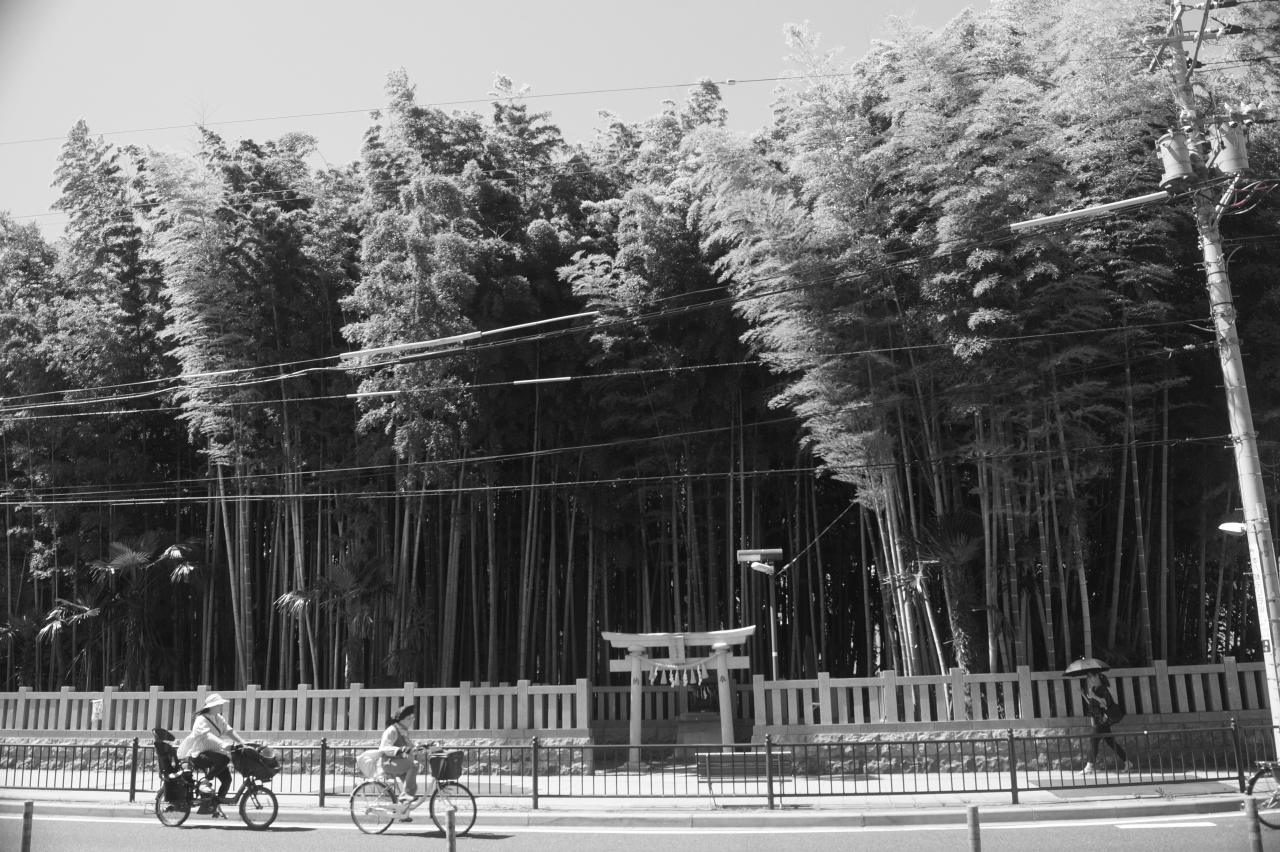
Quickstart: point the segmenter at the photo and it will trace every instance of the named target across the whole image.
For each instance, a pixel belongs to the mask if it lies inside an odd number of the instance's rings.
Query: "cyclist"
[[[219,780],[218,799],[225,804],[230,802],[226,795],[231,783],[229,748],[237,744],[242,746],[246,743],[218,711],[229,702],[216,692],[206,697],[203,708],[196,713],[191,734],[183,740],[177,751],[178,759],[191,758],[192,767],[205,771],[207,775]]]
[[[416,708],[412,705],[404,705],[389,718],[387,727],[382,736],[378,751],[382,754],[382,769],[385,774],[403,778],[404,788],[404,798],[400,801],[413,801],[422,797],[417,792],[417,775],[420,768],[411,753],[414,745],[408,734],[406,719],[416,716]]]

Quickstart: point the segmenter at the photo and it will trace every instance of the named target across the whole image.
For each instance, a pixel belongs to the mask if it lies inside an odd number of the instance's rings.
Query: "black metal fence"
[[[578,797],[727,798],[774,807],[786,799],[835,796],[854,797],[925,793],[1007,793],[1015,804],[1026,789],[1069,789],[1216,781],[1242,789],[1258,761],[1276,759],[1273,728],[1230,726],[1116,732],[1115,740],[1127,761],[1106,741],[1095,742],[1090,735],[1026,735],[1015,732],[977,737],[900,737],[820,744],[780,744],[772,742],[726,747],[719,744],[647,745],[635,750],[625,745],[547,745],[535,738],[528,745],[457,748],[464,753],[462,781],[477,796],[527,798],[536,809],[540,799]],[[136,739],[128,744],[58,744],[0,743],[0,787],[42,790],[127,792],[130,801],[150,797],[159,784],[151,743]],[[321,806],[346,797],[364,778],[355,760],[367,747],[331,746],[324,739],[316,746],[274,746],[282,768],[270,784],[278,794],[314,797]],[[1096,771],[1082,771],[1091,761]]]

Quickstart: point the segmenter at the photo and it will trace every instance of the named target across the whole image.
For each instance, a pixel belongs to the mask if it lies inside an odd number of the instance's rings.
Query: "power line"
[[[480,456],[468,456],[420,461],[424,467],[438,468],[474,464],[514,461],[580,452],[622,445],[681,439],[701,435],[718,434],[736,427],[729,426],[694,430],[613,441]],[[328,483],[351,481],[352,476],[336,477],[332,474],[361,474],[372,475],[405,467],[400,463],[311,470],[294,470],[255,474],[224,474],[221,479],[227,482],[255,482],[297,477],[322,478]],[[131,483],[127,486],[134,492],[168,491],[174,484],[193,484],[208,485],[219,480],[209,477]],[[912,397],[924,401],[934,402],[973,393],[976,386],[957,386]],[[903,399],[891,398],[857,403],[860,410],[897,409],[904,404]],[[1057,376],[1062,377],[1125,363],[1118,360],[1110,363],[1081,365],[1074,370],[1057,371]],[[771,426],[800,419],[799,414],[751,423],[736,428]],[[78,486],[49,486],[42,493],[94,494],[99,492],[77,490]],[[1145,357],[1161,357],[1183,353],[1187,350],[1163,350],[1130,357],[1130,362]],[[1196,348],[1212,348],[1213,344],[1204,344]],[[50,415],[50,417],[64,417],[72,415]],[[653,372],[668,372],[656,368]]]
[[[431,102],[413,105],[423,109],[485,103],[496,103],[511,100],[517,101],[658,90],[700,86],[704,81],[681,83],[581,90],[540,94],[527,93],[514,98],[491,97]],[[107,131],[95,135],[101,136],[156,132],[260,122],[357,114],[388,110],[389,104],[375,107],[215,121]],[[753,78],[733,78],[722,81],[709,81],[718,86],[766,82],[783,82],[793,80],[852,76],[860,72],[840,72],[823,74],[793,75]],[[0,146],[7,146],[66,140],[64,135],[16,140],[0,141]]]
[[[938,259],[1020,238],[1003,226],[978,237],[957,237],[888,254],[914,255],[903,260],[853,272],[841,272],[763,292],[740,294],[591,325],[432,352],[425,355],[410,355],[383,362],[343,365],[339,367],[311,367],[284,374],[204,386],[167,388],[127,395],[115,395],[86,400],[62,400],[48,403],[12,404],[16,399],[30,399],[57,394],[77,393],[161,383],[181,383],[193,378],[212,378],[323,363],[343,357],[343,353],[295,361],[226,369],[91,388],[40,392],[0,400],[0,414],[142,397],[178,392],[216,392],[252,385],[267,384],[316,372],[347,371],[381,368],[425,359],[477,353],[494,348],[537,341],[587,331],[593,332],[645,322],[653,322],[698,311],[782,295],[842,280],[850,282],[909,267],[923,261]],[[1062,223],[1036,230],[1033,235],[1043,237],[1098,226],[1106,218]],[[739,290],[764,282],[794,275],[789,270],[737,284]],[[1084,329],[1008,339],[1019,340],[1103,331],[1109,329]],[[915,347],[894,347],[878,351],[907,351],[912,348],[944,348],[949,344],[923,344]],[[925,252],[964,241],[943,254]],[[679,294],[656,300],[660,302],[686,297],[691,294]],[[1170,196],[1170,200],[1191,194],[1191,190]],[[722,290],[731,285],[723,284],[709,289]]]

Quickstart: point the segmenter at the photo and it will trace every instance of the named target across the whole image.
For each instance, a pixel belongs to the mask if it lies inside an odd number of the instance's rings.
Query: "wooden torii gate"
[[[749,668],[749,658],[734,656],[731,650],[733,646],[742,645],[755,631],[755,625],[730,630],[677,633],[629,633],[603,632],[602,636],[615,648],[625,649],[629,655],[626,659],[610,660],[610,672],[630,672],[630,762],[638,765],[640,758],[643,678],[645,672],[662,671],[685,671],[703,666],[715,669],[718,692],[722,744],[734,744],[732,693],[729,670]],[[704,658],[689,656],[689,648],[711,648],[711,654]],[[667,648],[669,657],[650,657],[650,649]]]

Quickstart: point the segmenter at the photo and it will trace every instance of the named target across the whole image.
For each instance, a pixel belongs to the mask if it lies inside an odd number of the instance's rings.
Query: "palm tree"
[[[114,661],[122,689],[149,688],[153,658],[162,648],[151,607],[160,590],[160,581],[165,578],[156,568],[174,566],[174,578],[182,575],[196,544],[191,542],[178,542],[162,549],[160,533],[153,530],[136,537],[125,537],[109,544],[109,560],[94,560],[90,565],[99,591],[105,593],[101,600],[100,611],[106,618],[108,629],[118,626],[123,632],[124,652],[123,661]],[[59,622],[61,610],[57,606],[47,617],[52,621],[44,628],[54,635],[59,628],[50,626]],[[115,672],[108,670],[105,676],[115,681]],[[90,617],[82,612],[79,617]]]

